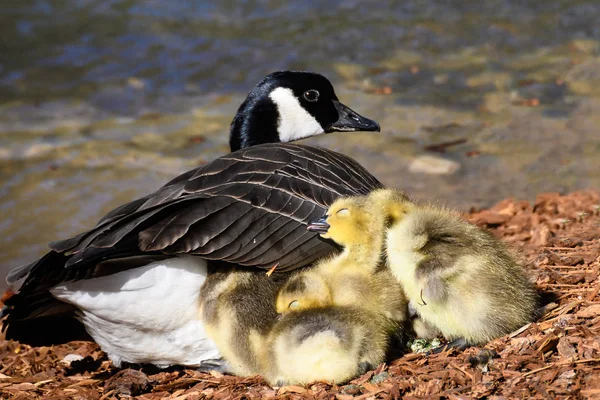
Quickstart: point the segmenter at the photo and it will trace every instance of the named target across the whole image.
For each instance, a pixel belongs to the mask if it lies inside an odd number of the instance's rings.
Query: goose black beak
[[[330,133],[336,131],[345,131],[349,132],[356,131],[380,131],[380,127],[378,123],[373,120],[364,117],[338,101],[333,100],[333,103],[337,111],[339,116],[338,120],[325,130],[326,133]]]
[[[326,222],[327,216],[324,216],[320,218],[312,221],[308,223],[307,229],[308,231],[315,232],[321,234],[325,233],[329,230],[330,225]]]

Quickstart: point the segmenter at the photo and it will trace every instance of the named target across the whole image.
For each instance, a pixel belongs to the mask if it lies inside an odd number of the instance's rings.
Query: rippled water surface
[[[228,123],[248,90],[265,74],[278,69],[308,69],[323,73],[333,81],[340,99],[361,113],[381,122],[382,133],[338,134],[307,140],[354,156],[386,184],[402,187],[420,198],[434,198],[462,208],[487,206],[507,196],[530,199],[541,191],[567,191],[600,185],[600,1],[436,1],[432,0],[313,2],[256,1],[62,0],[12,0],[0,2],[0,264],[0,272],[35,258],[45,251],[46,243],[85,230],[112,207],[156,189],[175,175],[227,152]],[[448,142],[456,142],[451,146],[436,146]]]

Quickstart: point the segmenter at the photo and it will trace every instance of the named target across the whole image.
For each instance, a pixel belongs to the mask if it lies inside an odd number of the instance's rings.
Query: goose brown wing
[[[279,272],[304,266],[336,250],[334,245],[305,230],[308,221],[322,216],[330,204],[339,196],[364,194],[382,185],[353,159],[326,149],[290,144],[267,144],[244,149],[221,157],[201,167],[179,176],[154,193],[111,211],[91,230],[69,239],[50,244],[53,251],[67,256],[65,264],[52,267],[54,281],[91,277],[89,270],[101,262],[121,257],[134,257],[143,254],[195,254],[203,258],[268,269],[277,263]],[[38,263],[34,263],[29,279],[35,276]],[[41,269],[47,275],[48,265]]]

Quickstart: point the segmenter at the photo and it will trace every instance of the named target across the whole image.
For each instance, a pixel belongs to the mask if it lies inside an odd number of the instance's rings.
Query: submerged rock
[[[440,157],[429,155],[423,155],[414,159],[409,167],[409,171],[413,173],[422,173],[434,175],[449,175],[453,174],[459,170],[461,166],[458,162]]]

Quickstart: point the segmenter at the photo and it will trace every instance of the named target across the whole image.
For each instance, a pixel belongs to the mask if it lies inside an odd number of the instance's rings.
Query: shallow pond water
[[[227,152],[227,126],[246,92],[266,73],[280,69],[309,69],[323,73],[333,81],[340,99],[361,113],[381,122],[382,133],[335,134],[304,141],[334,149],[355,157],[385,183],[405,189],[420,199],[434,199],[463,208],[487,206],[505,197],[532,199],[540,191],[568,191],[600,185],[600,2],[593,0],[516,1],[502,0],[485,2],[428,0],[360,2],[255,1],[25,0],[0,2],[0,272],[34,259],[46,251],[46,243],[84,230],[114,206],[152,191],[175,175]]]

